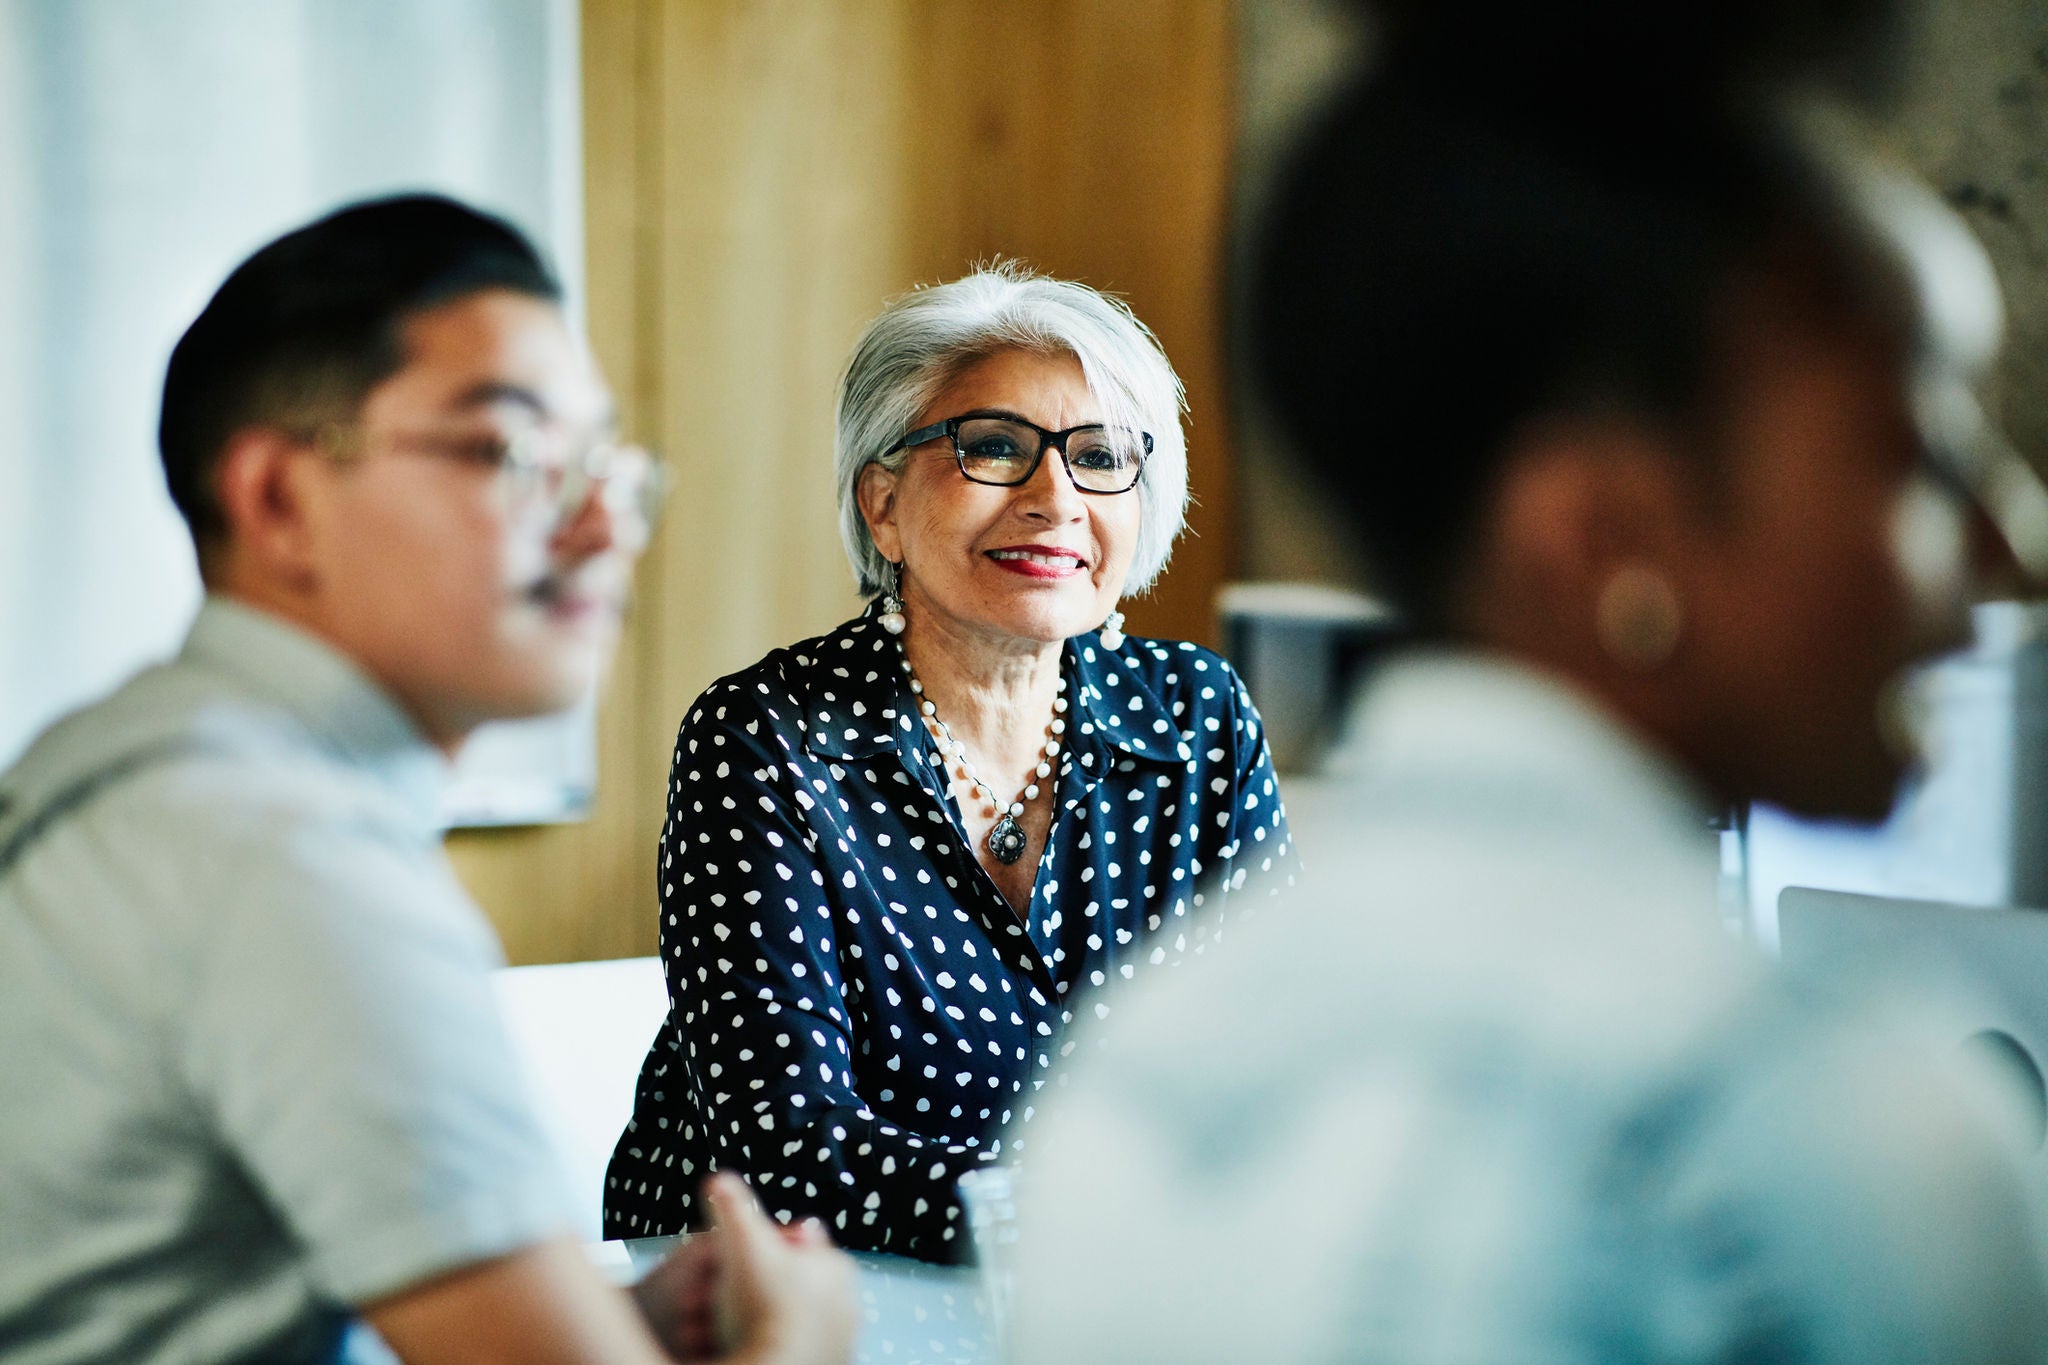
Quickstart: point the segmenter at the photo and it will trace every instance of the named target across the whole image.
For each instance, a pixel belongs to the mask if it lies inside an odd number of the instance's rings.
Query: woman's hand
[[[712,1215],[711,1229],[691,1237],[635,1286],[634,1293],[651,1327],[670,1352],[682,1361],[714,1361],[729,1365],[846,1365],[859,1318],[853,1290],[855,1268],[851,1259],[832,1245],[822,1226],[812,1219],[785,1228],[768,1217],[742,1179],[723,1172],[706,1180],[701,1194]]]

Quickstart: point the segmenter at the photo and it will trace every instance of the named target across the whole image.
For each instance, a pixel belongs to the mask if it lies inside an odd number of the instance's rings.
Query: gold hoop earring
[[[1676,652],[1683,629],[1683,607],[1668,577],[1648,564],[1635,563],[1618,568],[1601,588],[1595,607],[1595,627],[1600,646],[1613,661],[1631,672],[1650,673],[1666,664]]]

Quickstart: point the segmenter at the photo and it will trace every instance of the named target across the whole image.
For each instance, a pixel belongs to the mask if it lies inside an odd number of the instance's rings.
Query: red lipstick
[[[1059,546],[1024,544],[993,549],[983,553],[999,567],[1022,576],[1041,579],[1064,579],[1080,574],[1087,568],[1086,558],[1075,551]]]

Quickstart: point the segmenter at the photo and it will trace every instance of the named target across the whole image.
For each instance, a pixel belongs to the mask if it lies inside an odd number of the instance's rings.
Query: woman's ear
[[[1627,420],[1556,421],[1524,434],[1500,472],[1455,606],[1465,627],[1483,640],[1579,660],[1614,659],[1620,641],[1635,672],[1669,658],[1682,626],[1701,524],[1696,475],[1650,430]]]
[[[902,559],[901,542],[895,522],[896,498],[900,475],[876,463],[870,463],[861,471],[856,488],[856,501],[877,549],[884,558],[896,562]]]
[[[1526,438],[1503,474],[1494,502],[1494,532],[1523,570],[1537,570],[1563,589],[1579,591],[1604,583],[1618,565],[1662,563],[1685,554],[1699,518],[1697,475],[1653,433],[1624,420],[1558,425]]]

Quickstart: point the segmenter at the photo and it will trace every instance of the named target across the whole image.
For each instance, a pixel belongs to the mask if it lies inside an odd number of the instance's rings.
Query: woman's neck
[[[966,745],[977,774],[997,786],[1031,769],[1043,751],[1060,673],[1063,644],[988,635],[956,628],[930,615],[911,616],[901,640],[915,677],[953,737]]]

